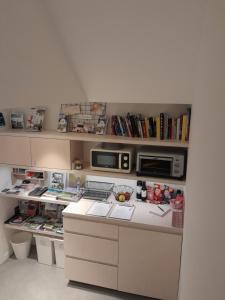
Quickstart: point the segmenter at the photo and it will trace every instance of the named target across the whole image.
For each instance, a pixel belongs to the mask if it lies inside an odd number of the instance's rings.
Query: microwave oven
[[[159,149],[151,148],[153,149],[143,150],[143,149],[137,152],[136,168],[136,172],[137,176],[148,176],[165,178],[184,179],[186,174],[186,164],[187,150],[183,148],[178,150],[179,149]]]
[[[96,170],[105,171],[115,172],[130,173],[132,168],[132,148],[127,148],[129,147],[124,148],[114,149],[114,147],[111,148],[107,147],[106,148],[101,145],[97,145],[97,146],[91,149],[90,152],[90,166],[92,170]]]

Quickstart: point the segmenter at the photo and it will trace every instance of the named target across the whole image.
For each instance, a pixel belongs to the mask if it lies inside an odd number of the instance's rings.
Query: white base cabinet
[[[81,282],[113,289],[117,289],[118,273],[118,226],[76,219],[74,218],[64,218],[64,232],[65,230],[64,239],[65,263],[65,275],[70,280]]]
[[[82,219],[64,217],[64,227],[65,233],[64,237],[65,247],[65,271],[66,277],[70,280],[77,281],[100,286],[119,290],[125,292],[166,300],[176,300],[178,291],[182,236],[178,234],[172,234],[159,232],[148,230],[96,222]]]
[[[177,300],[179,279],[181,248],[182,237],[179,235],[129,228],[119,226],[119,257],[118,280],[118,289],[122,291],[165,300]]]
[[[83,282],[89,284],[113,289],[117,289],[117,267],[93,262],[74,258],[66,257],[65,262],[65,274],[67,278],[74,281]]]

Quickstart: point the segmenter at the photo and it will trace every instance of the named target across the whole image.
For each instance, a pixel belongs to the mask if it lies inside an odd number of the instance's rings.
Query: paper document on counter
[[[113,204],[109,203],[102,202],[98,202],[96,201],[88,210],[86,213],[86,215],[90,215],[97,216],[106,217],[108,214]]]
[[[109,218],[113,218],[127,220],[131,220],[132,215],[134,211],[135,207],[134,205],[123,205],[118,204],[114,205],[113,209],[110,214],[109,217]]]

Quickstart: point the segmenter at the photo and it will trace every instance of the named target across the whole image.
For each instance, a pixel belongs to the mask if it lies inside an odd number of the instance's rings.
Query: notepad
[[[95,201],[91,207],[90,207],[86,213],[86,215],[91,215],[96,216],[105,217],[107,216],[109,212],[112,207],[113,204],[109,203],[101,202],[96,201],[96,203]]]
[[[164,216],[171,210],[169,206],[165,205],[151,205],[149,213],[155,214],[155,215],[163,217]]]
[[[132,215],[134,211],[135,207],[134,205],[123,205],[115,204],[109,216],[109,218],[113,218],[127,220],[131,220]]]

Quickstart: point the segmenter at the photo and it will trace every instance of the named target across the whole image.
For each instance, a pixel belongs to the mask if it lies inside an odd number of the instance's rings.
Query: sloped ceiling
[[[79,77],[88,99],[91,100],[133,102],[159,102],[192,103],[193,82],[201,32],[202,15],[204,11],[204,0],[82,0],[43,0],[54,23],[56,29],[60,34],[65,50]]]
[[[86,97],[78,80],[73,67],[65,53],[63,44],[57,34],[45,6],[38,0],[1,0],[0,3],[0,109],[12,107],[18,107],[38,105],[58,104],[73,101],[85,101]]]

